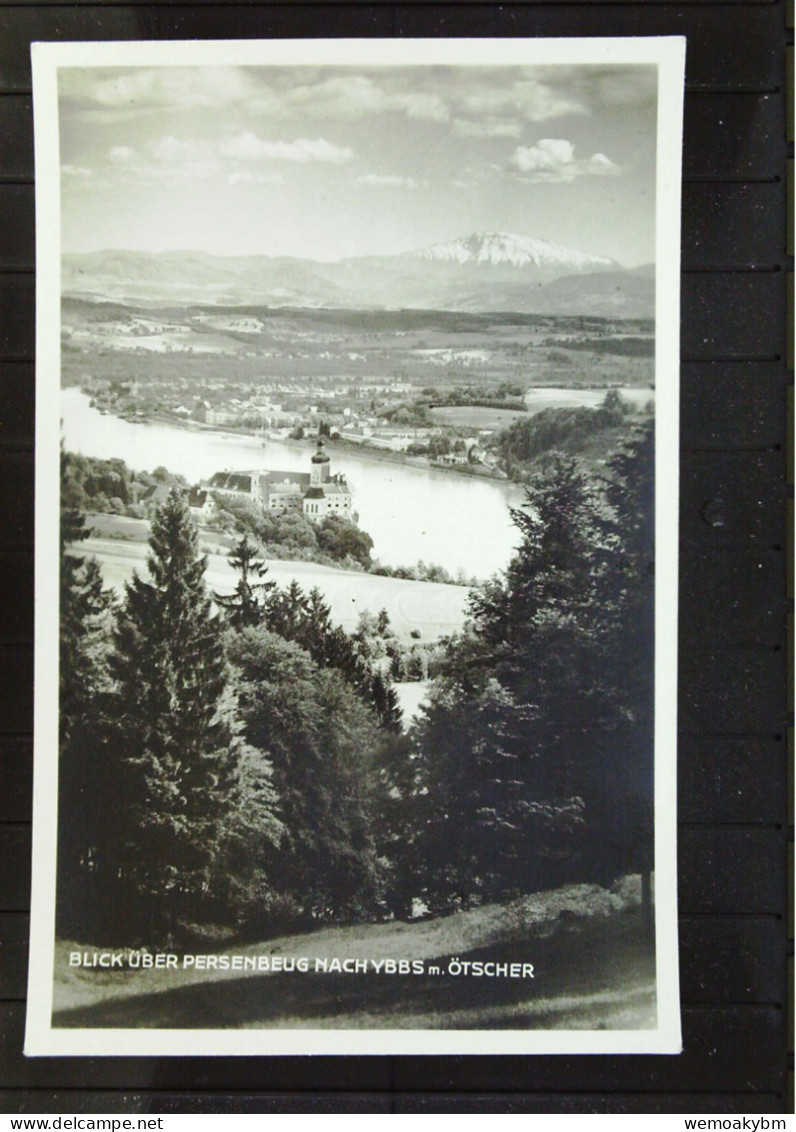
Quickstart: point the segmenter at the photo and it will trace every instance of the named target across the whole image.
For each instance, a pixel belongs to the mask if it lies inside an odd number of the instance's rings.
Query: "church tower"
[[[323,439],[319,435],[317,443],[317,449],[311,460],[311,486],[318,487],[330,481],[330,459],[325,450]]]

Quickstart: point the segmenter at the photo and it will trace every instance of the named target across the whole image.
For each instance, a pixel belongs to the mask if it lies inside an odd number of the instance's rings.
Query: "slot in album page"
[[[36,664],[33,902],[27,1055],[678,1053],[680,1044],[676,924],[675,784],[680,174],[684,39],[69,43],[33,45],[37,224]]]

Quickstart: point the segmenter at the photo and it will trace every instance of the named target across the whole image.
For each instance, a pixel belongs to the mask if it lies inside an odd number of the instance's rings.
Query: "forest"
[[[505,571],[473,590],[464,631],[439,642],[424,708],[409,727],[401,720],[383,616],[366,617],[352,635],[335,625],[319,592],[274,586],[256,546],[243,534],[229,555],[239,581],[231,596],[211,593],[184,487],[175,482],[152,516],[147,576],[134,575],[120,598],[104,588],[98,563],[79,551],[90,530],[73,493],[64,491],[61,523],[59,800],[57,926],[59,938],[112,946],[183,946],[198,940],[262,939],[330,924],[399,920],[446,913],[578,881],[602,883],[653,868],[653,459],[651,427],[638,428],[598,477],[567,455],[556,456],[527,484],[525,505],[512,512],[520,545]],[[69,454],[62,454],[64,480],[71,476]]]
[[[525,482],[529,473],[547,461],[551,453],[578,455],[581,462],[601,460],[621,446],[626,436],[634,427],[633,408],[615,388],[607,391],[599,407],[549,407],[526,417],[520,417],[497,435],[492,445],[500,465],[510,478],[518,482]]]

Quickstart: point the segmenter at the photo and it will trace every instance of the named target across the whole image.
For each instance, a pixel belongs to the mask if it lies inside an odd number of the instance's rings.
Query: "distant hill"
[[[654,316],[655,298],[655,279],[645,274],[627,271],[619,272],[614,271],[563,277],[546,286],[538,297],[537,312],[562,315],[572,313],[604,317],[637,318],[649,318]]]
[[[197,251],[141,252],[113,250],[84,254],[65,254],[62,261],[62,288],[65,295],[95,299],[185,305],[198,303],[231,306],[255,304],[279,307],[477,311],[504,311],[645,318],[654,316],[654,272],[650,269],[627,271],[614,261],[543,240],[506,233],[479,234],[399,255],[349,258],[333,263],[287,257],[245,256],[217,256]]]

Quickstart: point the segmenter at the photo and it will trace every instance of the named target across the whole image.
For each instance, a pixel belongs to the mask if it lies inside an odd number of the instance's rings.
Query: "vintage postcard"
[[[632,39],[78,43],[33,45],[37,231],[37,401],[35,787],[33,909],[26,1051],[29,1055],[614,1053],[679,1051],[675,818],[679,229],[684,40]]]

